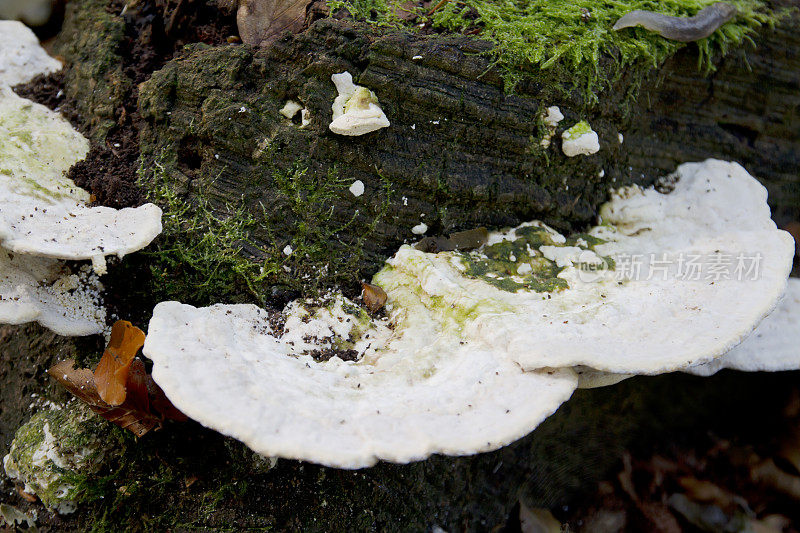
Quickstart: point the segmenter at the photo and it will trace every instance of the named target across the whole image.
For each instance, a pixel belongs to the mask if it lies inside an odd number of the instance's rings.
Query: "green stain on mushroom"
[[[375,94],[370,90],[364,87],[358,86],[353,94],[344,106],[344,112],[346,113],[356,109],[364,109],[368,108],[370,104],[377,104],[378,100]]]
[[[564,131],[562,135],[563,139],[574,139],[579,137],[582,135],[587,134],[593,131],[589,123],[584,120],[577,123],[575,125]]]
[[[551,234],[541,227],[527,226],[517,231],[518,238],[512,241],[505,240],[485,247],[479,251],[462,254],[461,261],[466,267],[465,274],[472,277],[480,278],[491,285],[508,292],[515,292],[522,289],[538,292],[551,292],[568,288],[567,281],[556,276],[563,270],[552,261],[542,256],[537,247],[544,245],[556,245]]]
[[[563,269],[552,260],[544,257],[539,248],[543,246],[569,246],[594,251],[594,247],[607,242],[602,239],[583,233],[574,234],[562,242],[555,241],[552,234],[542,227],[533,225],[516,229],[516,239],[502,241],[485,247],[478,251],[459,254],[462,263],[465,267],[464,274],[474,278],[478,278],[495,287],[508,292],[523,290],[545,293],[558,291],[569,288],[568,281],[557,276]],[[611,257],[598,256],[605,262],[601,269],[615,269],[615,263]]]

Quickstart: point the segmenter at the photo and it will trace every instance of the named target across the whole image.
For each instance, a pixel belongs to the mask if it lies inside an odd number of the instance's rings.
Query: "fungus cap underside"
[[[161,302],[154,310],[143,352],[154,361],[153,376],[171,400],[184,413],[203,424],[242,441],[262,455],[299,459],[341,468],[363,468],[381,460],[403,463],[426,458],[434,453],[461,455],[493,450],[526,435],[570,397],[578,380],[571,371],[525,372],[511,360],[461,342],[436,326],[423,306],[407,307],[392,315],[393,329],[342,303],[309,311],[304,305],[290,304],[284,334],[273,330],[266,312],[252,305],[217,305],[200,309],[175,302]],[[334,357],[320,363],[307,351],[311,337],[318,347],[345,343],[360,355],[354,362]]]

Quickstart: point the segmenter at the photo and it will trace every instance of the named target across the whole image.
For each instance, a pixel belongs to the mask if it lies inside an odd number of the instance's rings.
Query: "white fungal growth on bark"
[[[338,74],[333,74],[331,78],[337,88],[338,94],[332,106],[333,119],[329,126],[330,130],[337,134],[351,136],[360,136],[391,125],[386,116],[378,104],[377,96],[367,88],[353,84],[351,73],[345,71]]]
[[[574,157],[578,155],[590,155],[598,152],[600,148],[598,135],[590,126],[587,121],[581,121],[566,130],[562,134],[562,150],[565,155],[569,157]]]

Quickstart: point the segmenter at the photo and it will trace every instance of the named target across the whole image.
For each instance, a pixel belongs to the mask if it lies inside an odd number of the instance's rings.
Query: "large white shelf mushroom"
[[[525,372],[509,358],[462,340],[432,320],[426,308],[410,300],[392,313],[392,326],[369,318],[364,311],[338,296],[328,307],[312,309],[296,303],[289,306],[283,333],[272,326],[266,312],[252,305],[217,305],[201,309],[171,301],[156,305],[142,352],[154,361],[153,377],[179,409],[202,424],[239,439],[263,455],[299,459],[342,468],[366,467],[380,460],[406,462],[422,459],[434,453],[461,455],[496,449],[527,434],[571,396],[578,380],[572,371]],[[344,361],[337,356],[320,363],[313,356],[313,350],[336,349],[351,349],[356,361]]]
[[[763,371],[784,371],[800,369],[800,278],[789,278],[786,292],[778,305],[753,331],[744,341],[723,355],[709,362],[685,368],[681,371],[701,376],[710,376],[723,369],[731,369],[750,372]],[[579,388],[592,388],[612,385],[634,376],[634,374],[609,373],[578,367],[573,370],[579,375]]]
[[[17,23],[0,22],[0,167],[0,322],[18,324],[35,320],[61,335],[85,335],[103,332],[106,312],[101,303],[102,284],[86,267],[71,266],[61,260],[91,259],[96,275],[106,271],[105,256],[114,254],[119,257],[146,246],[161,230],[161,210],[151,203],[134,209],[117,210],[104,207],[88,207],[90,195],[65,176],[71,166],[85,157],[89,149],[89,142],[57,113],[16,95],[8,86],[33,78],[37,74],[58,70],[61,64],[47,55],[31,32]]]
[[[526,369],[584,366],[597,370],[616,373],[657,374],[709,361],[720,356],[744,339],[777,302],[784,289],[791,266],[793,243],[788,233],[775,229],[766,201],[766,190],[738,164],[712,160],[680,166],[666,193],[634,187],[622,189],[601,210],[602,225],[569,240],[539,222],[494,234],[479,252],[424,253],[404,245],[372,282],[384,287],[391,303],[412,293],[426,304],[437,320],[457,325],[462,339],[508,354]],[[700,279],[687,278],[687,267],[696,256],[701,262]],[[747,263],[737,274],[738,260]]]
[[[88,194],[65,177],[66,171],[88,153],[88,141],[71,127],[61,116],[40,105],[19,97],[7,88],[0,88],[0,246],[13,252],[65,259],[92,259],[102,265],[102,257],[113,254],[120,256],[141,249],[161,232],[161,210],[153,204],[119,210],[103,207],[87,207]]]
[[[790,277],[786,293],[776,309],[761,322],[749,337],[722,357],[707,363],[687,368],[683,371],[702,376],[710,376],[723,369],[731,369],[750,372],[761,371],[783,371],[800,369],[800,279]]]

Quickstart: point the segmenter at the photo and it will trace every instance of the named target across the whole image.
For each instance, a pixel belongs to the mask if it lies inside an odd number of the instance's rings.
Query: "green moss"
[[[116,125],[116,111],[133,85],[123,71],[123,60],[120,53],[125,34],[125,24],[122,18],[111,13],[108,0],[72,0],[67,4],[64,24],[55,44],[55,52],[65,59],[70,68],[66,69],[64,90],[67,96],[75,101],[80,118],[93,140],[102,143],[109,130]]]
[[[285,171],[276,171],[273,175],[274,182],[280,192],[276,200],[286,206],[284,210],[264,211],[264,222],[269,240],[275,243],[262,266],[262,271],[256,281],[271,284],[283,284],[297,290],[315,295],[322,290],[358,279],[364,258],[363,244],[372,234],[386,212],[392,189],[386,180],[382,180],[384,192],[382,206],[377,215],[365,224],[359,218],[359,209],[354,210],[348,221],[337,222],[334,216],[336,205],[348,192],[352,180],[339,177],[334,167],[325,174],[314,173],[295,167]],[[273,219],[278,215],[294,221],[293,232],[289,235],[280,235],[270,228],[279,226],[278,221]],[[293,251],[287,256],[283,251],[287,244]],[[343,240],[342,235],[348,235],[348,241]]]
[[[382,210],[369,223],[358,225],[358,209],[345,223],[337,223],[333,216],[335,205],[347,192],[351,181],[338,177],[335,168],[322,175],[295,167],[285,171],[275,170],[271,177],[280,194],[274,200],[282,205],[281,209],[250,211],[242,204],[213,209],[207,199],[199,195],[190,203],[174,191],[164,165],[156,162],[154,171],[146,182],[152,200],[165,211],[162,220],[164,228],[157,241],[144,253],[153,259],[150,268],[155,280],[154,290],[161,299],[176,299],[201,305],[223,301],[239,301],[245,293],[262,304],[266,301],[269,287],[282,286],[311,297],[336,285],[357,280],[363,263],[363,243],[372,233],[388,207],[390,192],[389,184],[384,182],[385,197]],[[275,228],[284,227],[287,218],[294,222],[292,233],[280,234]],[[267,234],[266,244],[251,237],[255,229]],[[351,239],[346,242],[339,236],[346,231]],[[252,254],[255,249],[263,259],[260,263]],[[288,245],[292,253],[285,254]]]
[[[677,16],[691,16],[716,0],[617,0],[606,2],[591,0],[532,0],[524,2],[505,0],[450,0],[430,15],[420,7],[408,8],[405,0],[327,0],[333,11],[344,7],[356,18],[382,26],[412,30],[423,22],[442,32],[477,34],[495,45],[487,54],[503,72],[507,88],[511,89],[534,68],[549,72],[583,90],[592,99],[627,71],[645,71],[658,66],[686,44],[668,40],[641,28],[612,31],[612,25],[625,13],[638,9],[649,10]],[[760,25],[776,23],[782,14],[770,11],[768,2],[761,0],[731,0],[740,12],[736,18],[709,37],[697,42],[699,67],[712,71],[711,57],[722,54],[750,39]],[[410,10],[417,16],[411,23],[405,13]]]
[[[46,507],[62,512],[71,510],[77,504],[93,501],[101,497],[105,492],[102,470],[120,455],[121,436],[119,430],[92,413],[83,404],[72,402],[61,409],[42,411],[36,414],[17,431],[10,451],[4,463],[6,473],[24,483],[27,490],[36,494]]]
[[[162,218],[163,230],[157,241],[143,253],[151,258],[150,268],[155,282],[153,288],[159,300],[176,299],[201,305],[213,301],[223,301],[248,290],[255,296],[259,294],[252,282],[259,276],[258,265],[247,261],[240,253],[248,238],[248,231],[255,223],[255,218],[240,207],[228,206],[226,215],[216,214],[211,210],[206,199],[201,197],[190,203],[177,194],[171,186],[163,165],[157,162],[148,184],[151,200],[163,208],[164,213]]]

